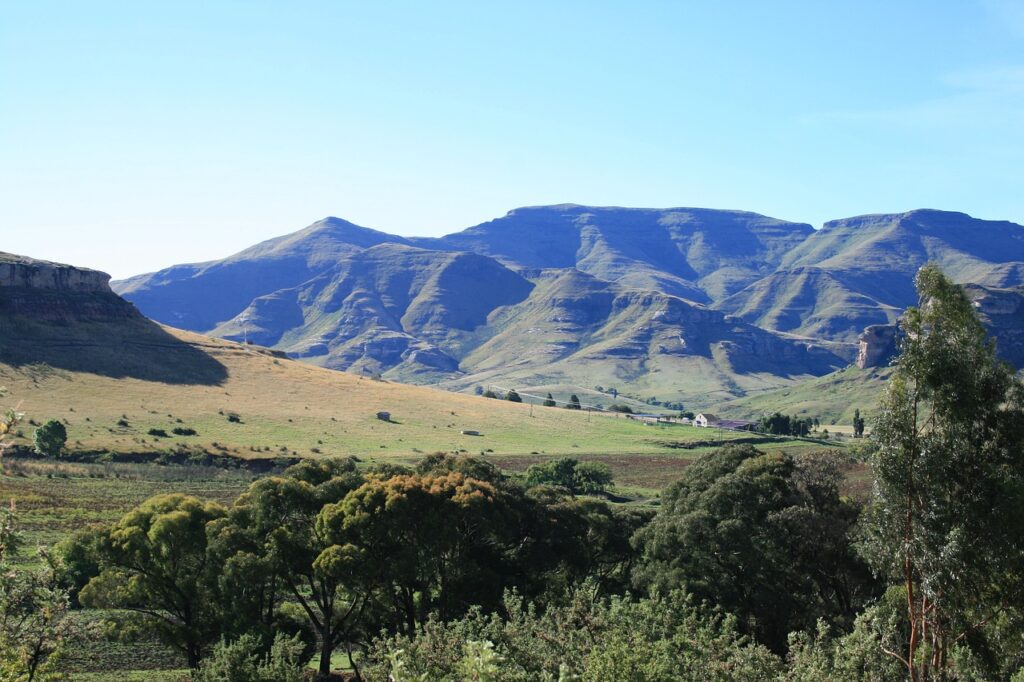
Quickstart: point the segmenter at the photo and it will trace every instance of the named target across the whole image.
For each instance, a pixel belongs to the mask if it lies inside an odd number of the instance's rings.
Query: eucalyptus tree
[[[228,518],[216,528],[234,551],[224,565],[237,569],[240,577],[250,576],[249,590],[258,590],[257,602],[264,604],[264,618],[271,622],[278,619],[276,611],[281,590],[299,606],[316,634],[319,645],[318,671],[321,676],[330,675],[331,654],[340,644],[348,644],[360,636],[361,612],[367,606],[368,596],[357,577],[363,559],[349,547],[336,547],[317,524],[318,515],[325,506],[342,500],[364,481],[351,460],[305,461],[288,469],[284,475],[264,478],[254,482],[237,501]],[[243,585],[245,580],[236,580],[235,585]]]
[[[164,640],[184,652],[190,668],[197,668],[204,651],[219,639],[221,633],[220,608],[222,600],[216,590],[216,579],[219,569],[210,559],[207,543],[207,525],[227,514],[223,506],[176,493],[153,497],[124,516],[119,522],[90,538],[98,572],[80,591],[79,600],[86,606],[128,609],[144,615],[147,621]]]
[[[888,653],[903,664],[912,682],[950,678],[958,649],[969,645],[976,651],[990,650],[1019,619],[1024,597],[1024,389],[1011,368],[997,359],[995,349],[964,293],[932,264],[920,269],[916,281],[920,304],[902,317],[900,351],[872,434],[878,446],[873,459],[874,497],[868,516],[866,552],[875,567],[893,579],[905,594],[907,635],[904,650],[888,649]]]

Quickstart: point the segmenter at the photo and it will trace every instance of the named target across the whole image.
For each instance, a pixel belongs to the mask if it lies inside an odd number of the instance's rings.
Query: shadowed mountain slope
[[[0,253],[0,363],[16,367],[43,363],[53,368],[94,373],[115,378],[132,378],[175,384],[220,384],[226,377],[224,366],[195,345],[184,343],[138,312],[135,307],[112,292],[108,286],[109,276],[101,272]]]

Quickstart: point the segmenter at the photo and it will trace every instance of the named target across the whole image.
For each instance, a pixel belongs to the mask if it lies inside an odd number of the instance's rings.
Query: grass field
[[[834,432],[833,426],[851,425],[855,410],[859,409],[869,424],[877,412],[877,407],[893,369],[889,367],[865,369],[851,366],[842,370],[792,386],[754,394],[717,405],[712,411],[716,414],[740,418],[756,418],[761,415],[779,412],[806,417],[819,417],[823,426]]]
[[[157,452],[180,448],[229,454],[248,458],[293,455],[313,457],[355,455],[365,459],[415,458],[423,453],[459,451],[489,456],[550,455],[636,455],[672,452],[670,444],[707,439],[708,433],[691,427],[672,427],[661,430],[620,417],[521,404],[375,380],[279,358],[259,349],[167,329],[226,367],[226,378],[218,384],[172,383],[106,376],[39,365],[0,365],[0,384],[8,389],[7,403],[18,406],[35,423],[57,418],[67,424],[70,451]],[[26,423],[15,443],[28,445],[34,429]],[[193,429],[197,435],[173,436],[173,428]],[[377,411],[391,412],[392,422],[377,420]],[[151,428],[166,431],[168,438],[149,435]],[[463,430],[478,431],[479,436],[461,435]]]

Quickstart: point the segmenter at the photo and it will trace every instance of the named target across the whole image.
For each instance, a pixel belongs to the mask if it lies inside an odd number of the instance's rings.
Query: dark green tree
[[[546,398],[543,403],[543,406],[548,407],[555,407],[556,403],[551,393],[549,392]]]
[[[566,406],[568,409],[581,410],[581,405],[580,400],[576,394],[572,394],[568,403]]]
[[[878,446],[872,462],[875,477],[874,496],[868,516],[866,551],[875,567],[901,586],[906,606],[906,647],[888,652],[905,666],[908,677],[915,682],[950,678],[958,648],[968,647],[982,658],[999,641],[1020,637],[1020,608],[1024,601],[1024,456],[1024,387],[1011,368],[1000,361],[968,298],[935,265],[921,268],[916,279],[920,306],[908,309],[902,318],[900,350],[872,435]],[[992,670],[983,677],[1005,678],[1014,671]]]
[[[322,677],[329,674],[331,655],[339,645],[349,643],[362,635],[360,616],[370,597],[361,587],[359,565],[361,558],[353,546],[336,547],[317,524],[318,517],[325,505],[338,502],[364,482],[351,460],[304,461],[288,469],[283,476],[270,477],[258,480],[240,497],[226,519],[214,525],[213,533],[223,547],[225,569],[222,580],[231,580],[236,600],[257,606],[241,612],[251,613],[250,622],[261,622],[273,629],[278,629],[278,591],[285,591],[293,603],[298,605],[316,635],[319,646],[318,670]]]
[[[863,436],[865,425],[865,419],[861,416],[859,408],[855,410],[855,414],[853,420],[853,430],[855,438],[860,438]]]
[[[49,420],[36,429],[34,436],[34,449],[39,454],[50,457],[58,457],[61,453],[67,441],[67,432],[63,423],[57,420]]]
[[[347,495],[341,502],[324,506],[317,520],[316,534],[335,543],[322,552],[319,563],[350,562],[358,580],[375,595],[380,607],[389,614],[383,625],[412,636],[433,611],[444,620],[461,614],[474,603],[489,609],[499,605],[506,575],[515,573],[507,563],[517,543],[507,522],[508,508],[505,491],[491,482],[471,478],[456,470],[445,474],[405,475],[384,480],[372,477]]]
[[[514,389],[510,389],[506,395],[506,400],[518,403],[523,403],[522,399],[519,395]]]
[[[728,446],[703,457],[689,467],[683,477],[663,492],[661,509],[653,521],[633,538],[642,555],[635,575],[637,584],[661,595],[679,587],[739,618],[741,627],[777,652],[784,650],[789,632],[813,627],[820,617],[847,627],[871,592],[872,582],[866,566],[852,553],[849,536],[858,518],[858,509],[839,495],[840,472],[829,456],[797,460],[782,453],[764,454],[750,446]]]
[[[605,464],[598,462],[580,462],[574,458],[561,458],[529,466],[524,477],[524,484],[528,487],[547,485],[562,487],[574,495],[603,492],[611,483],[613,479],[610,469]]]

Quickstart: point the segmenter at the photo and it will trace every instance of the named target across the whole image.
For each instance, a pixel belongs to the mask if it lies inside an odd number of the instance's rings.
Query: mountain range
[[[292,234],[266,241],[223,260],[179,266],[113,283],[113,288],[151,318],[174,327],[270,347],[317,365],[460,390],[489,386],[560,392],[611,386],[634,397],[705,405],[786,386],[844,368],[857,358],[859,337],[867,325],[889,325],[914,301],[913,276],[922,263],[936,261],[957,281],[1019,297],[1024,280],[1024,228],[1014,223],[978,220],[961,213],[923,210],[829,221],[821,229],[747,212],[689,208],[649,209],[560,205],[516,209],[503,217],[439,238],[404,238],[328,217]]]

